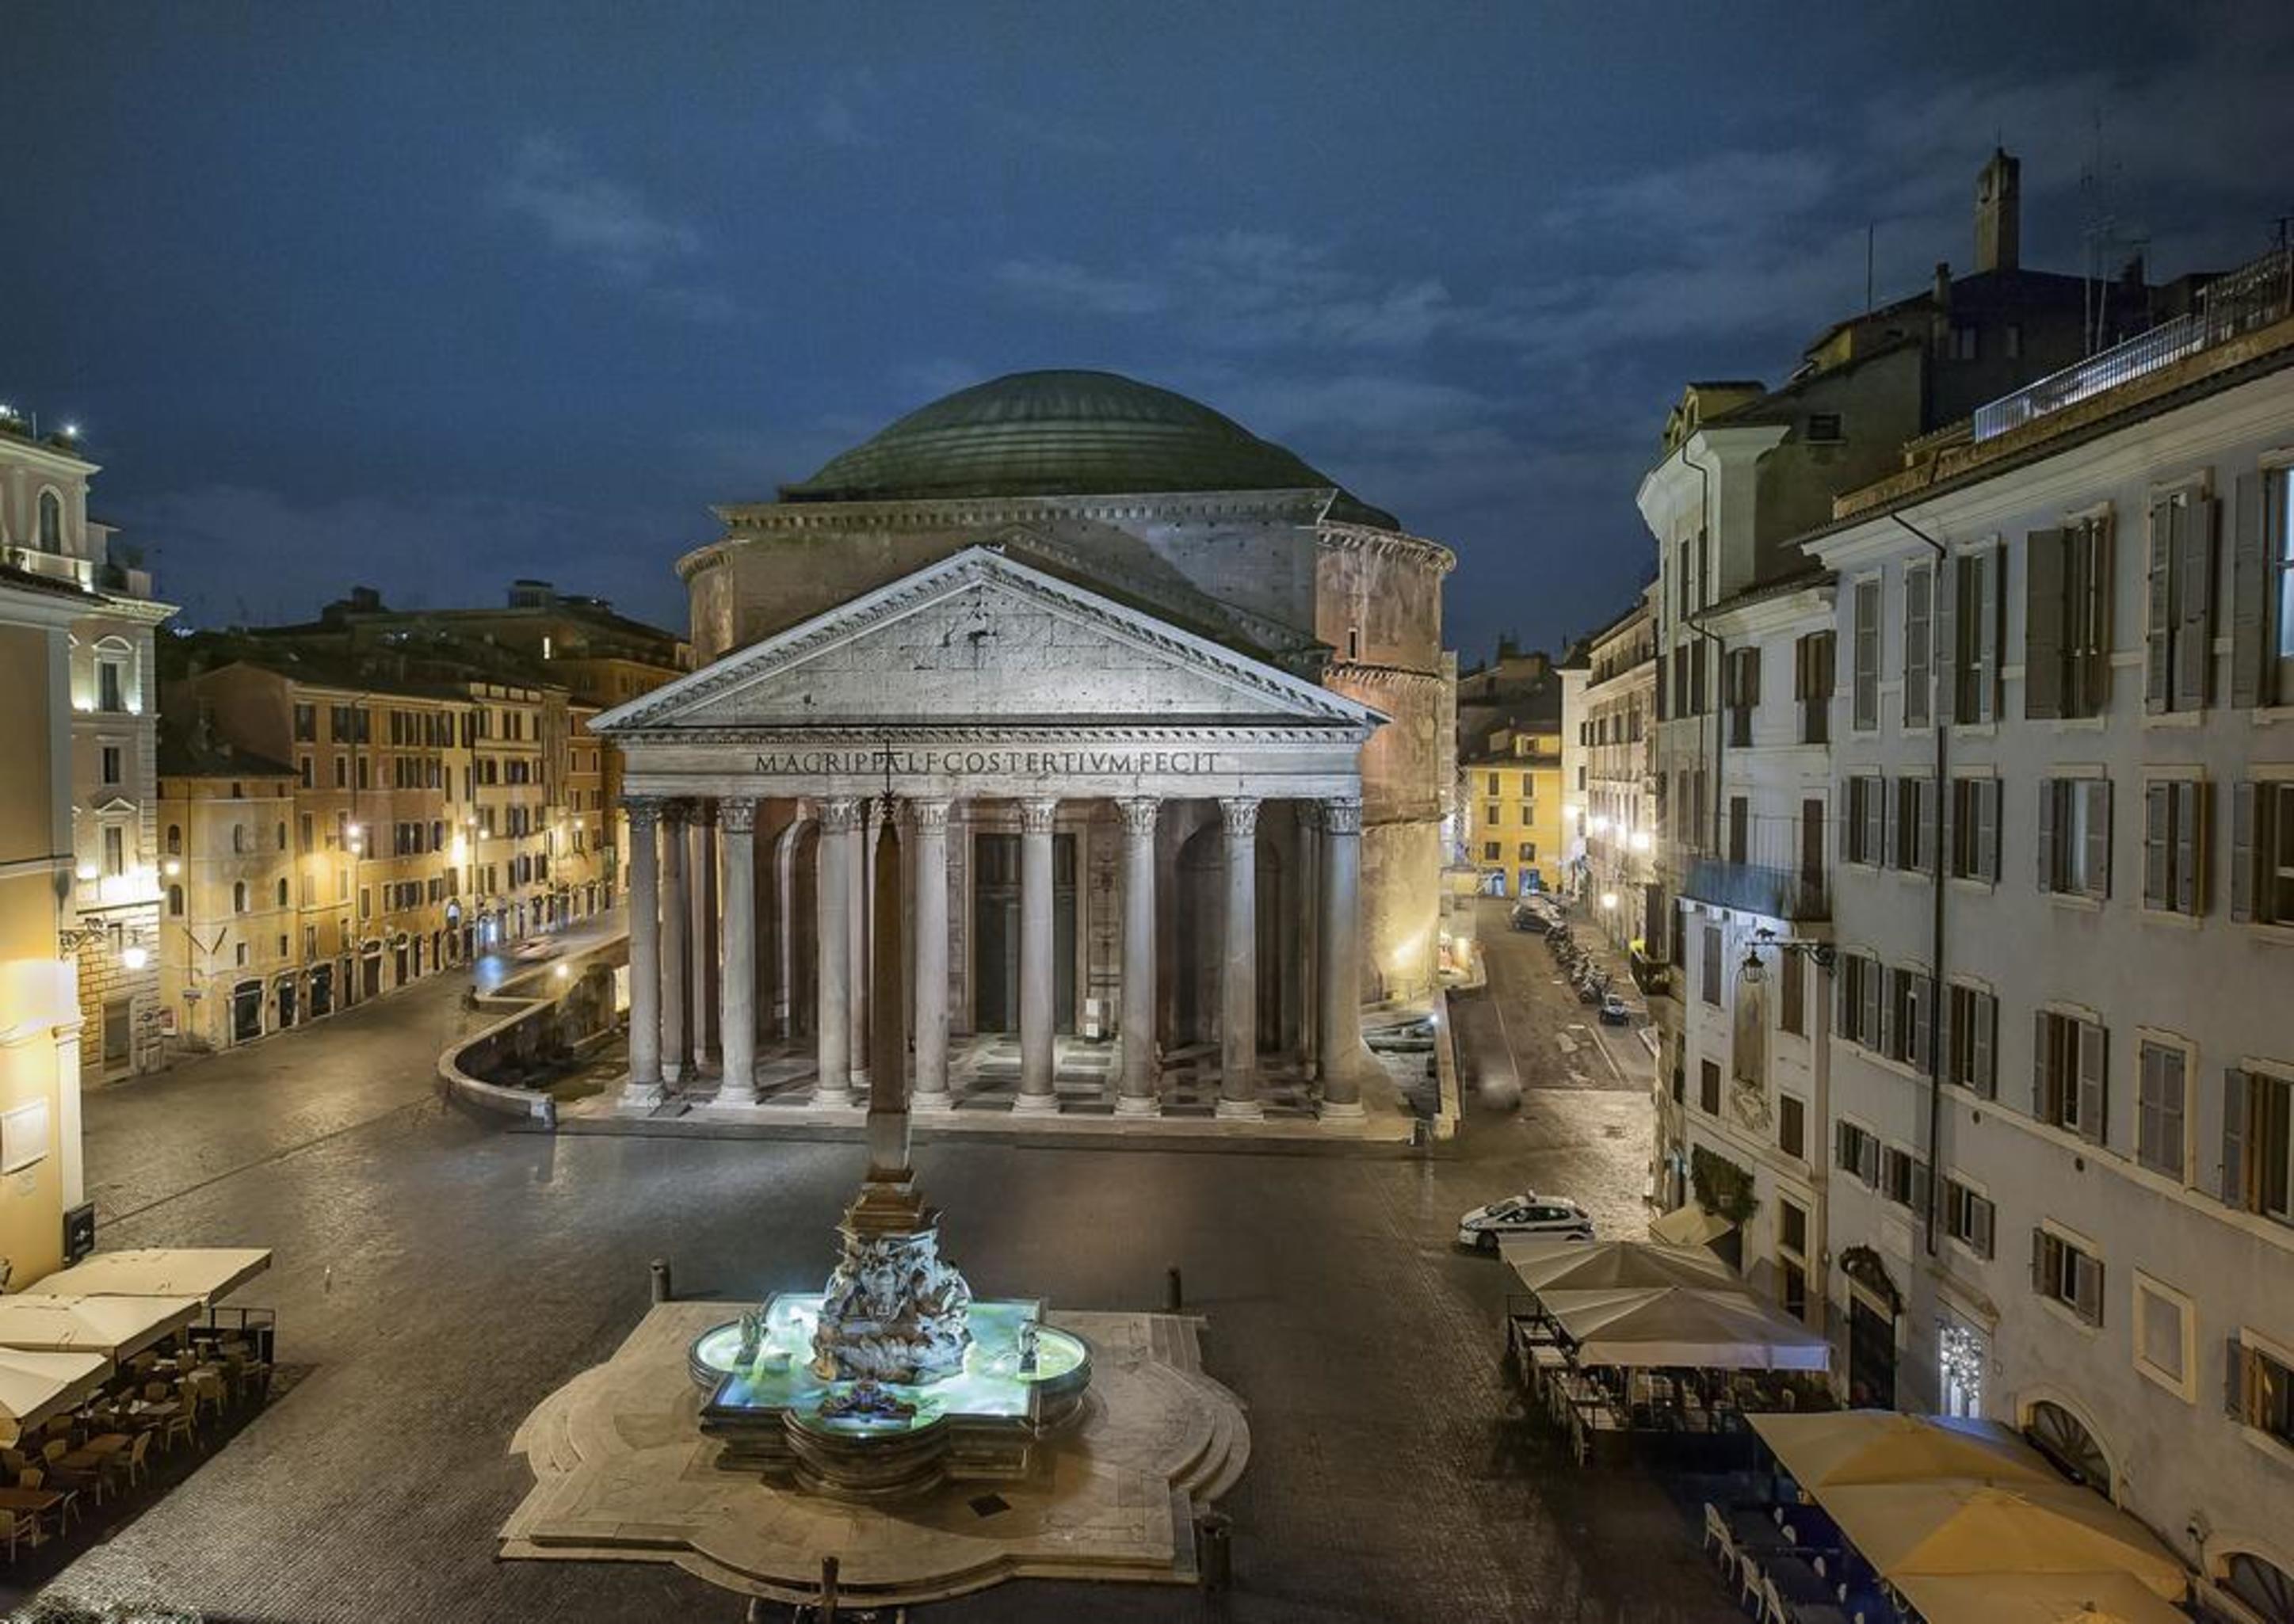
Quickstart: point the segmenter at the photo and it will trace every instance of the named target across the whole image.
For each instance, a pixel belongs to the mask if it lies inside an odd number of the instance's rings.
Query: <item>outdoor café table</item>
[[[1760,1559],[1760,1570],[1775,1586],[1781,1598],[1790,1604],[1836,1604],[1837,1597],[1834,1585],[1818,1574],[1809,1562],[1797,1555],[1780,1554]]]
[[[53,1511],[59,1511],[64,1518],[76,1514],[76,1491],[0,1487],[0,1509],[43,1516]]]
[[[1765,1571],[1771,1558],[1790,1553],[1793,1548],[1768,1511],[1740,1508],[1729,1513],[1727,1520],[1732,1536],[1739,1550],[1753,1556]]]
[[[111,1432],[91,1439],[81,1449],[66,1458],[69,1461],[79,1457],[92,1458],[98,1460],[127,1449],[133,1442],[133,1435],[119,1432]]]

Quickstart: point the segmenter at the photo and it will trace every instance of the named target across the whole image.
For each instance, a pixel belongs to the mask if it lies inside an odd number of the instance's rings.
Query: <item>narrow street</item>
[[[834,1222],[859,1169],[850,1145],[551,1135],[508,1132],[436,1102],[434,1058],[464,1021],[459,974],[87,1102],[90,1178],[105,1204],[105,1246],[248,1243],[275,1247],[275,1265],[238,1296],[278,1310],[285,1390],[265,1414],[56,1576],[48,1594],[85,1603],[174,1603],[216,1620],[411,1621],[509,1618],[736,1622],[744,1603],[667,1566],[498,1563],[492,1534],[532,1481],[508,1441],[533,1403],[617,1346],[645,1311],[648,1260],[670,1258],[679,1295],[746,1300],[818,1283],[832,1256]],[[1183,1268],[1187,1309],[1205,1316],[1208,1367],[1249,1405],[1251,1464],[1222,1508],[1234,1519],[1236,1589],[1215,1604],[1185,1588],[1025,1582],[911,1612],[917,1624],[1242,1621],[1571,1620],[1572,1624],[1715,1624],[1734,1615],[1699,1555],[1689,1508],[1642,1474],[1580,1471],[1522,1411],[1500,1359],[1504,1269],[1452,1244],[1460,1211],[1528,1183],[1578,1195],[1607,1233],[1636,1233],[1648,1101],[1634,1088],[1579,1084],[1557,1039],[1583,1016],[1530,938],[1497,943],[1492,987],[1456,1005],[1468,1079],[1521,1075],[1529,1087],[1519,1112],[1483,1107],[1469,1079],[1465,1133],[1433,1156],[1057,1149],[1024,1141],[927,1143],[919,1174],[976,1289],[1080,1307],[1155,1305],[1167,1266]]]

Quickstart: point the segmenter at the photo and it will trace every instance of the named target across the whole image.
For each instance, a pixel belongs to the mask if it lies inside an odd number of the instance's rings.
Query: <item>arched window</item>
[[[276,891],[277,905],[283,908],[289,905],[289,884],[288,880],[282,877],[277,881]]]
[[[2222,1589],[2265,1624],[2294,1624],[2294,1576],[2252,1552],[2235,1552],[2225,1561],[2220,1584]]]
[[[2032,1405],[2023,1429],[2032,1443],[2058,1468],[2077,1482],[2110,1499],[2113,1494],[2112,1474],[2106,1453],[2085,1425],[2066,1408],[2047,1400]]]
[[[235,854],[243,854],[247,849],[247,838],[248,832],[244,824],[234,824],[232,830],[232,849]]]
[[[168,909],[171,916],[181,916],[184,911],[184,893],[183,886],[179,884],[171,884],[168,888]]]
[[[233,913],[243,914],[248,911],[248,889],[245,881],[234,881],[233,893]]]
[[[180,856],[182,849],[182,832],[180,824],[170,824],[167,828],[166,839],[166,850],[168,855]]]
[[[40,498],[38,510],[38,545],[43,551],[60,552],[62,548],[62,502],[54,491],[44,491]]]

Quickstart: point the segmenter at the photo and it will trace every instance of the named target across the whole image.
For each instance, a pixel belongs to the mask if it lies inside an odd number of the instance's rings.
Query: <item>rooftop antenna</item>
[[[1867,244],[1866,313],[1869,313],[1875,306],[1875,261],[1876,222],[1867,222]]]

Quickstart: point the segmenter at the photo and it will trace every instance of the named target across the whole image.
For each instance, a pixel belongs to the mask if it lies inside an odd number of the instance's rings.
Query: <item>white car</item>
[[[1517,1235],[1589,1241],[1594,1238],[1593,1222],[1582,1206],[1570,1198],[1527,1192],[1502,1198],[1466,1213],[1459,1222],[1458,1245],[1486,1252],[1496,1252],[1501,1236]]]
[[[557,956],[562,951],[558,943],[544,938],[533,938],[519,944],[513,950],[511,955],[514,961],[526,963],[545,962]]]

